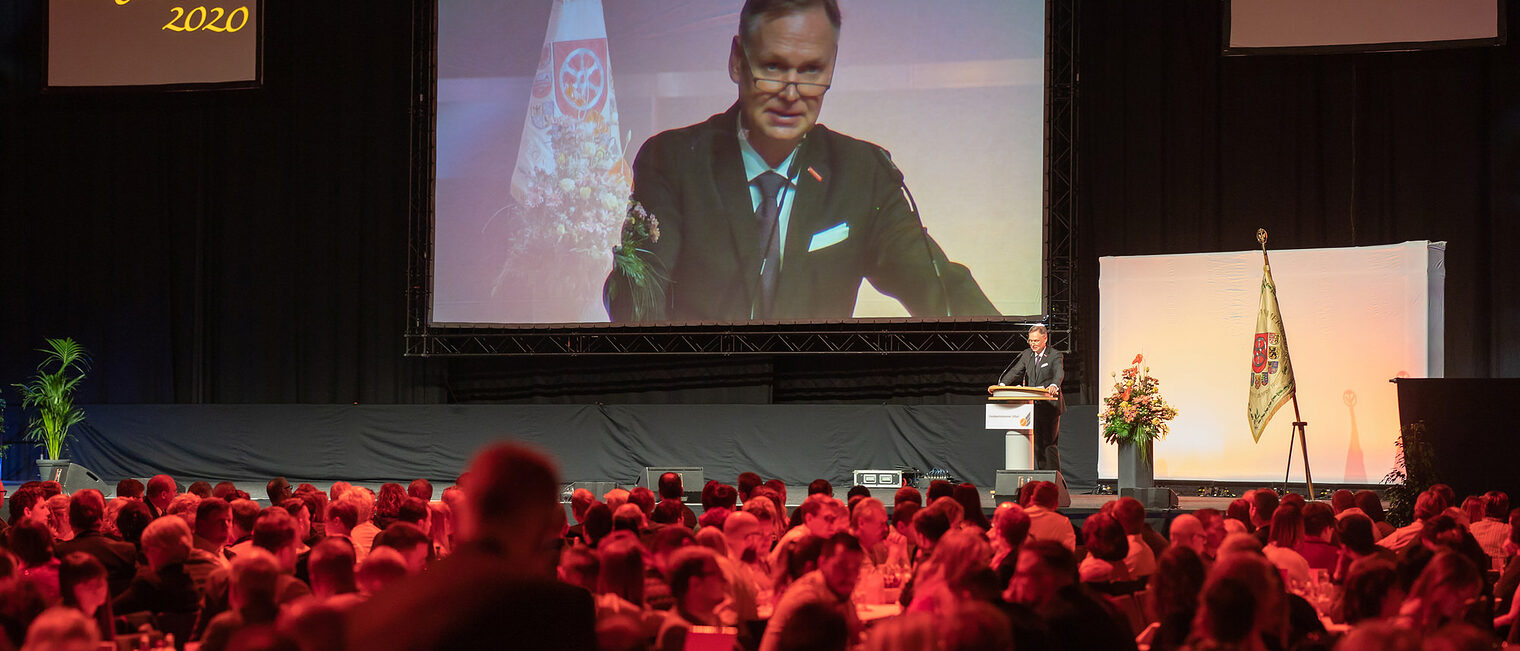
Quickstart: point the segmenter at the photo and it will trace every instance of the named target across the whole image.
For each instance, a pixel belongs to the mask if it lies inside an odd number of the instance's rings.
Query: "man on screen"
[[[901,176],[883,149],[816,124],[822,102],[833,81],[841,17],[836,0],[747,0],[741,12],[739,34],[732,38],[728,74],[738,88],[738,101],[727,111],[698,124],[657,134],[644,144],[634,162],[633,198],[658,221],[659,238],[647,243],[643,256],[653,271],[636,292],[629,277],[615,267],[604,288],[609,316],[615,321],[635,320],[635,301],[645,300],[636,318],[654,321],[723,321],[849,318],[862,280],[901,302],[915,316],[996,315],[995,309],[963,265],[951,262],[921,227],[902,192]]]
[[[1048,331],[1044,326],[1036,325],[1030,328],[1028,334],[1029,348],[1020,352],[1014,361],[999,377],[997,384],[1007,386],[1021,380],[1025,386],[1046,388],[1056,401],[1036,401],[1033,428],[1033,453],[1036,469],[1060,471],[1059,451],[1057,446],[1060,416],[1065,410],[1064,396],[1060,389],[1064,376],[1062,353],[1048,348]]]

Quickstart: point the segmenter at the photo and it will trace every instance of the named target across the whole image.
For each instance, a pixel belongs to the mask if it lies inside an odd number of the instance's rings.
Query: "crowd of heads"
[[[1511,511],[1507,494],[1492,492],[1460,501],[1442,484],[1421,494],[1405,527],[1388,523],[1375,493],[1338,491],[1325,502],[1260,488],[1220,510],[1151,513],[1134,498],[1114,499],[1076,523],[1059,509],[1059,487],[1036,480],[988,514],[977,486],[940,481],[879,496],[855,486],[838,499],[829,481],[817,479],[790,505],[786,483],[751,473],[701,486],[699,516],[678,474],[666,473],[654,487],[571,492],[567,516],[555,464],[534,450],[502,444],[481,452],[460,479],[437,494],[427,479],[368,488],[337,481],[328,491],[278,478],[267,483],[265,505],[228,483],[196,482],[183,490],[168,476],[123,481],[111,500],[92,489],[65,495],[55,482],[29,482],[10,495],[0,566],[0,648],[62,648],[127,634],[198,641],[202,648],[412,648],[386,609],[415,607],[430,585],[489,603],[491,593],[530,585],[549,621],[580,622],[591,649],[681,649],[707,635],[747,649],[1005,649],[1013,648],[1300,649],[1483,648],[1520,632],[1514,598],[1520,579],[1520,509]],[[451,639],[450,622],[426,629],[438,639]]]

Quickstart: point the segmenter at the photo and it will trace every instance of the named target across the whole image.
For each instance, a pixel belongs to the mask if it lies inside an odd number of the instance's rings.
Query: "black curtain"
[[[80,398],[90,403],[783,402],[972,403],[1006,361],[994,355],[424,359],[402,357],[410,161],[412,4],[265,0],[265,86],[253,91],[190,93],[40,93],[43,0],[0,2],[0,268],[0,383],[20,382],[36,361],[28,352],[48,336],[74,336],[96,353],[95,373]],[[1080,378],[1107,378],[1097,367],[1097,256],[1249,249],[1257,226],[1269,228],[1276,248],[1370,245],[1417,239],[1448,240],[1447,375],[1482,377],[1514,376],[1519,370],[1520,257],[1508,253],[1516,234],[1520,72],[1514,46],[1413,53],[1221,58],[1219,3],[1214,0],[1087,1],[1080,8],[1079,185],[1080,330],[1069,370],[1089,403],[1098,389]]]

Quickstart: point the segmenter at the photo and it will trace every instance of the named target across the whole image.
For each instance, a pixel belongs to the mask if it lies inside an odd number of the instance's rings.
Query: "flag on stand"
[[[630,173],[623,156],[602,0],[554,0],[538,67],[534,76],[520,147],[511,182],[511,195],[520,201],[551,191],[535,180],[535,172],[546,172],[562,184],[567,180],[577,186],[592,185],[605,179],[577,178],[590,174],[613,177],[611,184],[622,186],[613,223],[621,223],[621,205],[626,199]],[[560,145],[571,139],[577,145],[592,143],[598,155],[589,158],[579,145],[572,151],[558,151],[554,140],[557,131],[570,133],[561,134]]]
[[[1265,427],[1277,410],[1292,399],[1296,388],[1281,316],[1269,264],[1264,264],[1264,275],[1262,280],[1259,308],[1255,331],[1251,364],[1251,380],[1248,407],[1248,419],[1254,440],[1258,442]]]

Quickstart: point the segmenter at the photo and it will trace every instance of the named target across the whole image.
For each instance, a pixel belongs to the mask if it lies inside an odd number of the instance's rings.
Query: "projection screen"
[[[629,166],[645,140],[660,132],[701,122],[730,108],[739,93],[726,68],[742,0],[538,0],[505,3],[492,0],[438,0],[436,147],[430,324],[525,325],[608,322],[602,291],[627,208]],[[843,19],[833,78],[818,117],[821,125],[887,149],[915,198],[926,229],[947,260],[964,266],[998,315],[1036,315],[1042,313],[1043,200],[1044,0],[963,0],[929,3],[912,0],[841,0]],[[839,318],[920,316],[861,281],[853,308]],[[849,234],[823,230],[782,255],[783,284],[787,265]],[[800,314],[790,320],[836,318],[834,314]],[[903,255],[930,255],[922,245]],[[686,242],[684,246],[718,246],[718,242]]]
[[[1443,376],[1444,242],[1408,242],[1389,246],[1270,251],[1270,261],[1307,432],[1310,465],[1316,482],[1377,484],[1392,467],[1399,425],[1396,388],[1389,380],[1396,377],[1439,377]],[[1257,442],[1253,442],[1246,416],[1252,346],[1263,268],[1260,250],[1239,252],[1100,258],[1100,381],[1104,398],[1114,392],[1110,373],[1129,367],[1135,355],[1142,354],[1151,374],[1160,380],[1161,395],[1180,409],[1167,438],[1155,445],[1156,478],[1279,481],[1283,480],[1293,413],[1291,405],[1279,410]],[[1116,477],[1116,448],[1099,442],[1099,476]],[[1303,481],[1302,453],[1295,450],[1293,479]]]

